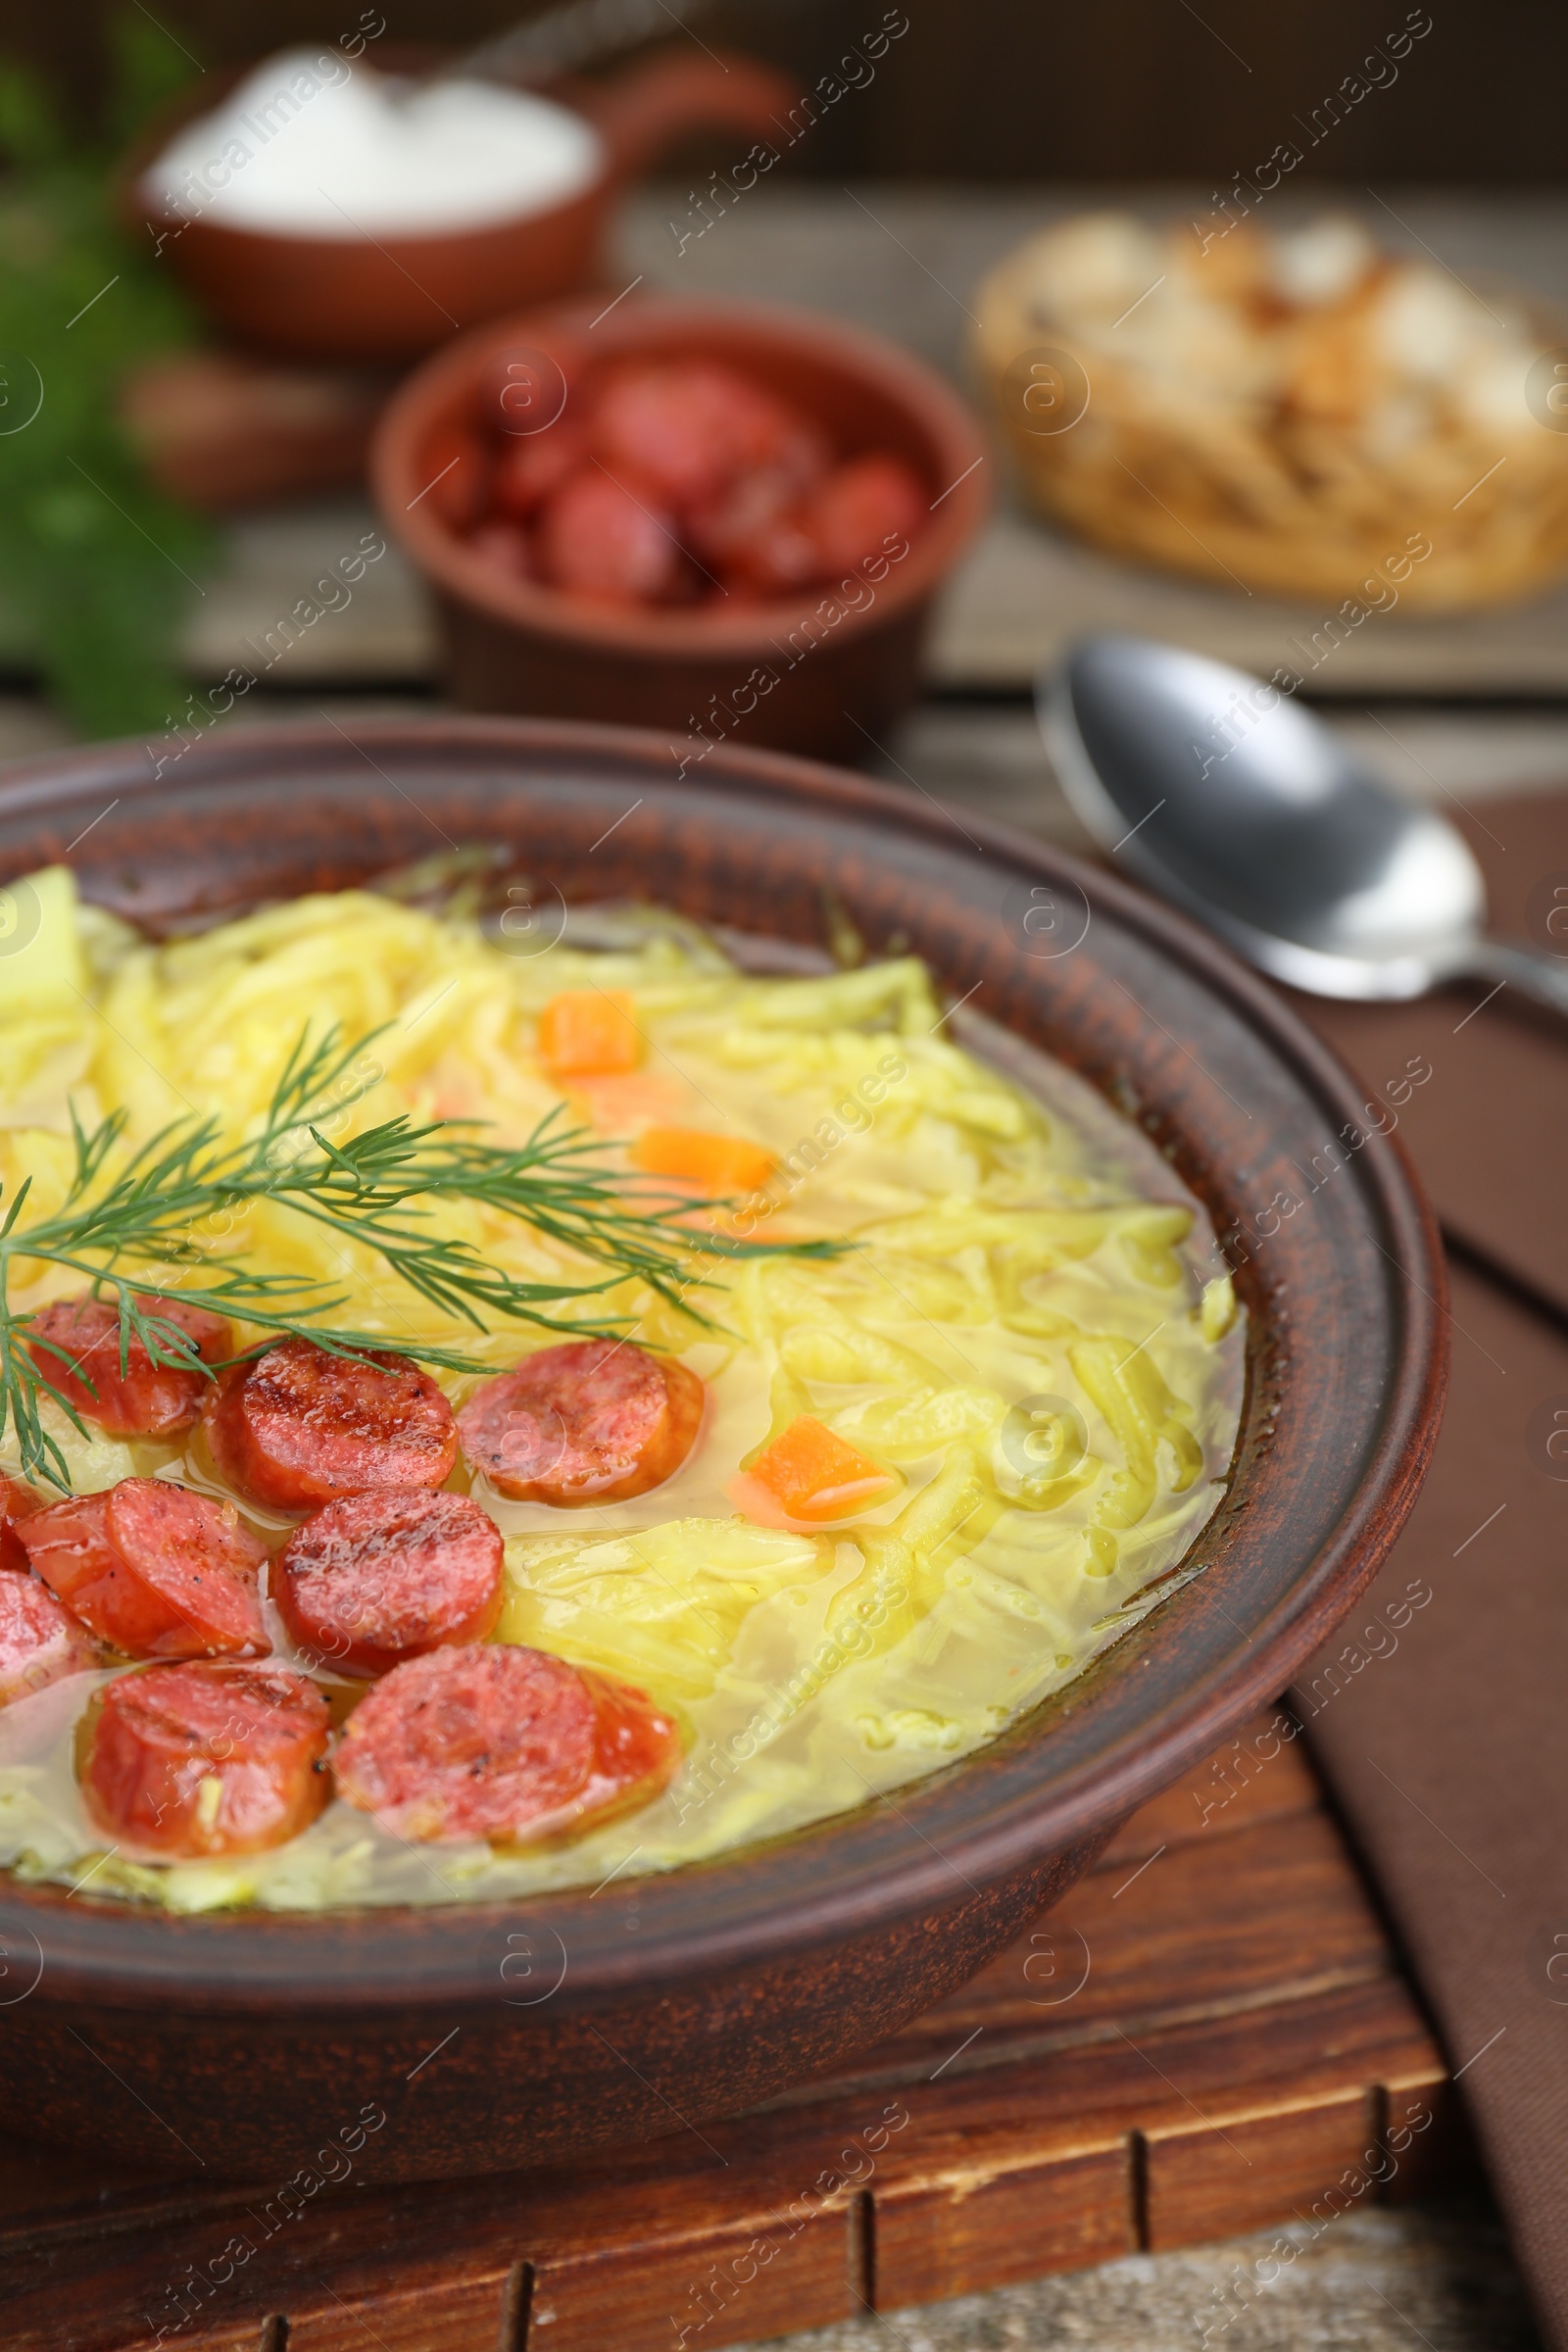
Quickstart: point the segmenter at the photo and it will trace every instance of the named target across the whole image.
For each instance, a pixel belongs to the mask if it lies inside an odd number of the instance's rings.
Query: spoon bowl
[[[1040,714],[1049,751],[1067,798],[1096,840],[1139,879],[1196,915],[1256,966],[1300,990],[1341,999],[1403,1001],[1467,974],[1510,981],[1559,1010],[1568,1011],[1568,968],[1551,958],[1486,938],[1482,872],[1457,828],[1360,766],[1331,730],[1290,698],[1289,687],[1162,643],[1107,634],[1080,641],[1039,690]]]

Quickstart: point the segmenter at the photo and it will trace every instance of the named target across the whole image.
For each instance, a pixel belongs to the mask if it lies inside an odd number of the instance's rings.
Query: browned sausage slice
[[[69,1497],[23,1520],[18,1531],[38,1576],[80,1622],[101,1639],[132,1657],[262,1656],[271,1647],[263,1626],[256,1577],[266,1551],[227,1505],[162,1480],[131,1478],[103,1493]]]
[[[49,1383],[87,1420],[115,1437],[169,1437],[194,1425],[211,1379],[202,1372],[154,1363],[144,1345],[132,1342],[122,1373],[119,1309],[112,1299],[86,1295],[44,1307],[28,1327],[29,1352]],[[137,1306],[176,1325],[186,1334],[204,1362],[215,1363],[232,1351],[230,1327],[223,1318],[161,1295],[138,1295]]]
[[[457,1459],[457,1436],[451,1408],[437,1385],[409,1358],[380,1350],[366,1361],[335,1356],[304,1339],[290,1338],[224,1375],[204,1407],[204,1428],[211,1455],[223,1477],[240,1494],[269,1509],[308,1511],[348,1494],[443,1485]]]
[[[506,1644],[438,1649],[399,1666],[372,1690],[351,1715],[336,1760],[339,1792],[403,1838],[433,1842],[480,1838],[506,1843],[525,1842],[589,1826],[654,1796],[672,1776],[682,1754],[677,1729],[643,1693],[535,1649]]]
[[[702,1381],[686,1367],[625,1342],[596,1339],[552,1347],[477,1388],[457,1420],[461,1444],[469,1461],[505,1496],[568,1506],[625,1498],[646,1492],[669,1479],[689,1454],[702,1422],[706,1394]]]
[[[28,1695],[74,1673],[83,1671],[100,1663],[96,1643],[45,1585],[28,1573],[0,1568],[0,1706]]]
[[[21,1481],[0,1473],[0,1569],[29,1573],[29,1562],[18,1529],[18,1522],[42,1507],[41,1498]]]
[[[120,1675],[98,1693],[84,1718],[79,1750],[82,1794],[90,1818],[131,1858],[166,1860],[240,1854],[279,1845],[309,1826],[329,1799],[331,1779],[324,1767],[329,1719],[325,1699],[304,1676],[277,1666],[227,1666],[190,1662]]]
[[[503,1545],[499,1529],[477,1503],[460,1494],[416,1489],[350,1496],[329,1504],[295,1531],[272,1566],[271,1591],[288,1631],[301,1651],[352,1673],[380,1674],[407,1658],[442,1645],[482,1641],[495,1628],[503,1598]]]

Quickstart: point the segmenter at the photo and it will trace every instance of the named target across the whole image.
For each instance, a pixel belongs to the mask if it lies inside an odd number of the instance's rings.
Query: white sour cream
[[[255,70],[218,110],[183,126],[143,179],[144,196],[173,217],[212,219],[222,225],[312,238],[441,234],[546,211],[573,198],[602,174],[605,159],[600,137],[583,118],[553,102],[489,83],[455,79],[416,85],[354,66],[338,54],[301,49],[280,53]]]

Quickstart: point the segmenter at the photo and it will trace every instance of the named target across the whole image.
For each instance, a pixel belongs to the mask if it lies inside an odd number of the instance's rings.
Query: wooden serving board
[[[0,2346],[27,2352],[122,2352],[163,2342],[202,2352],[697,2352],[1037,2277],[1408,2193],[1452,2160],[1461,2138],[1444,2063],[1286,1714],[1269,1715],[1128,1824],[1080,1886],[966,1987],[840,2073],[734,2120],[689,2129],[570,2174],[528,2173],[390,2188],[362,2187],[351,2169],[335,2181],[233,2183],[112,2172],[83,2157],[0,2144]]]

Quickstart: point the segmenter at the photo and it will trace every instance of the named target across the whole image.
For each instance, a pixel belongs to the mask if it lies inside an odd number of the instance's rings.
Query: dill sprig
[[[558,1317],[548,1307],[592,1298],[633,1278],[704,1325],[710,1323],[689,1294],[712,1281],[692,1259],[835,1254],[840,1244],[757,1244],[682,1224],[679,1197],[634,1191],[605,1156],[612,1148],[553,1107],[519,1149],[497,1148],[473,1134],[474,1121],[415,1123],[405,1114],[337,1144],[318,1124],[345,1074],[379,1031],[344,1047],[335,1029],[314,1047],[301,1035],[255,1136],[231,1143],[216,1117],[177,1119],[122,1159],[126,1116],[118,1110],[89,1132],[73,1116],[75,1168],[61,1209],[31,1225],[21,1222],[32,1180],[20,1185],[0,1224],[0,1438],[14,1426],[24,1472],[69,1490],[67,1458],[40,1417],[40,1399],[50,1396],[84,1436],[83,1424],[39,1358],[71,1362],[71,1349],[28,1336],[32,1318],[10,1307],[10,1270],[19,1259],[71,1268],[118,1302],[122,1371],[136,1341],[157,1364],[212,1374],[181,1326],[139,1302],[147,1267],[199,1270],[200,1280],[164,1281],[185,1304],[311,1340],[328,1351],[349,1356],[389,1348],[454,1372],[492,1369],[457,1348],[417,1341],[405,1343],[332,1321],[345,1297],[317,1276],[260,1272],[216,1253],[220,1221],[261,1200],[280,1204],[345,1242],[370,1248],[398,1280],[440,1311],[484,1333],[503,1320],[589,1336],[624,1336],[624,1315]],[[514,1279],[467,1243],[431,1229],[429,1200],[470,1200],[526,1224],[604,1270],[590,1281]]]

